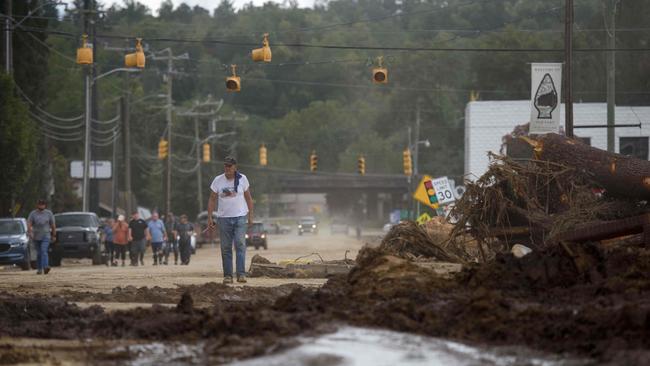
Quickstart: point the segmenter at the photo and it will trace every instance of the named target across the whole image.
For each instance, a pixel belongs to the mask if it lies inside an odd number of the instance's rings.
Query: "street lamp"
[[[92,90],[92,85],[99,79],[117,72],[138,72],[142,70],[138,68],[117,68],[99,75],[94,78],[91,77],[91,73],[87,71],[85,78],[85,130],[83,176],[82,197],[82,212],[89,212],[89,176],[90,168],[91,128],[92,102],[91,104]]]

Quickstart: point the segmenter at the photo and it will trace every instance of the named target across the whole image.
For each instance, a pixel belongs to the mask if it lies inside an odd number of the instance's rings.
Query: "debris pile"
[[[251,260],[251,265],[248,272],[250,277],[287,278],[328,278],[337,275],[343,275],[348,273],[355,264],[354,260],[349,259],[325,261],[317,252],[312,254],[294,259],[288,260],[284,260],[278,263],[274,263],[259,255],[255,255]],[[311,256],[318,256],[318,261],[306,258]]]

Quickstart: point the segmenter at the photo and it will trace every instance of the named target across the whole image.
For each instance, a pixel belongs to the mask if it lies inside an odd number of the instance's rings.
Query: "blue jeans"
[[[245,256],[246,250],[245,235],[247,228],[247,216],[241,216],[239,217],[221,217],[217,218],[217,223],[219,227],[221,247],[221,252],[224,277],[232,277],[233,273],[232,262],[232,248],[234,243],[236,254],[236,270],[238,276],[245,276]]]
[[[44,270],[45,268],[49,268],[49,262],[48,253],[50,238],[46,236],[40,240],[33,240],[34,244],[37,251],[37,270],[40,271]]]

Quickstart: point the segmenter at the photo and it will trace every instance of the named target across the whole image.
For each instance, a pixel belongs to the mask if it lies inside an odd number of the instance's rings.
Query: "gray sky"
[[[212,12],[219,4],[220,0],[172,0],[175,7],[184,2],[190,6],[198,5]],[[233,0],[234,7],[237,9],[241,8],[243,5],[251,2],[258,7],[269,0]],[[139,2],[144,4],[147,6],[156,14],[162,0],[138,0]],[[300,7],[309,7],[313,6],[314,0],[296,0]],[[123,4],[123,0],[103,0],[102,2],[107,6],[117,3],[119,5]],[[273,2],[282,3],[282,0],[272,0]]]

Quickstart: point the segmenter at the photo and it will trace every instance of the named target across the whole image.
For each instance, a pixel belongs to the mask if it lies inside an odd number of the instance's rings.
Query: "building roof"
[[[529,122],[531,113],[530,99],[516,101],[475,101],[467,104],[465,115],[465,154],[464,169],[467,179],[474,180],[482,175],[487,170],[489,162],[487,155],[489,151],[496,153],[500,152],[503,136],[509,134],[515,127]],[[578,137],[589,137],[592,146],[603,149],[607,148],[606,128],[578,128],[585,125],[605,125],[607,120],[607,103],[574,103],[574,134]],[[641,124],[641,128],[635,127],[615,128],[616,151],[619,151],[619,137],[635,137],[650,136],[650,107],[644,106],[617,106],[615,110],[616,124]],[[564,126],[564,107],[562,103],[560,111],[561,120],[560,125]]]

